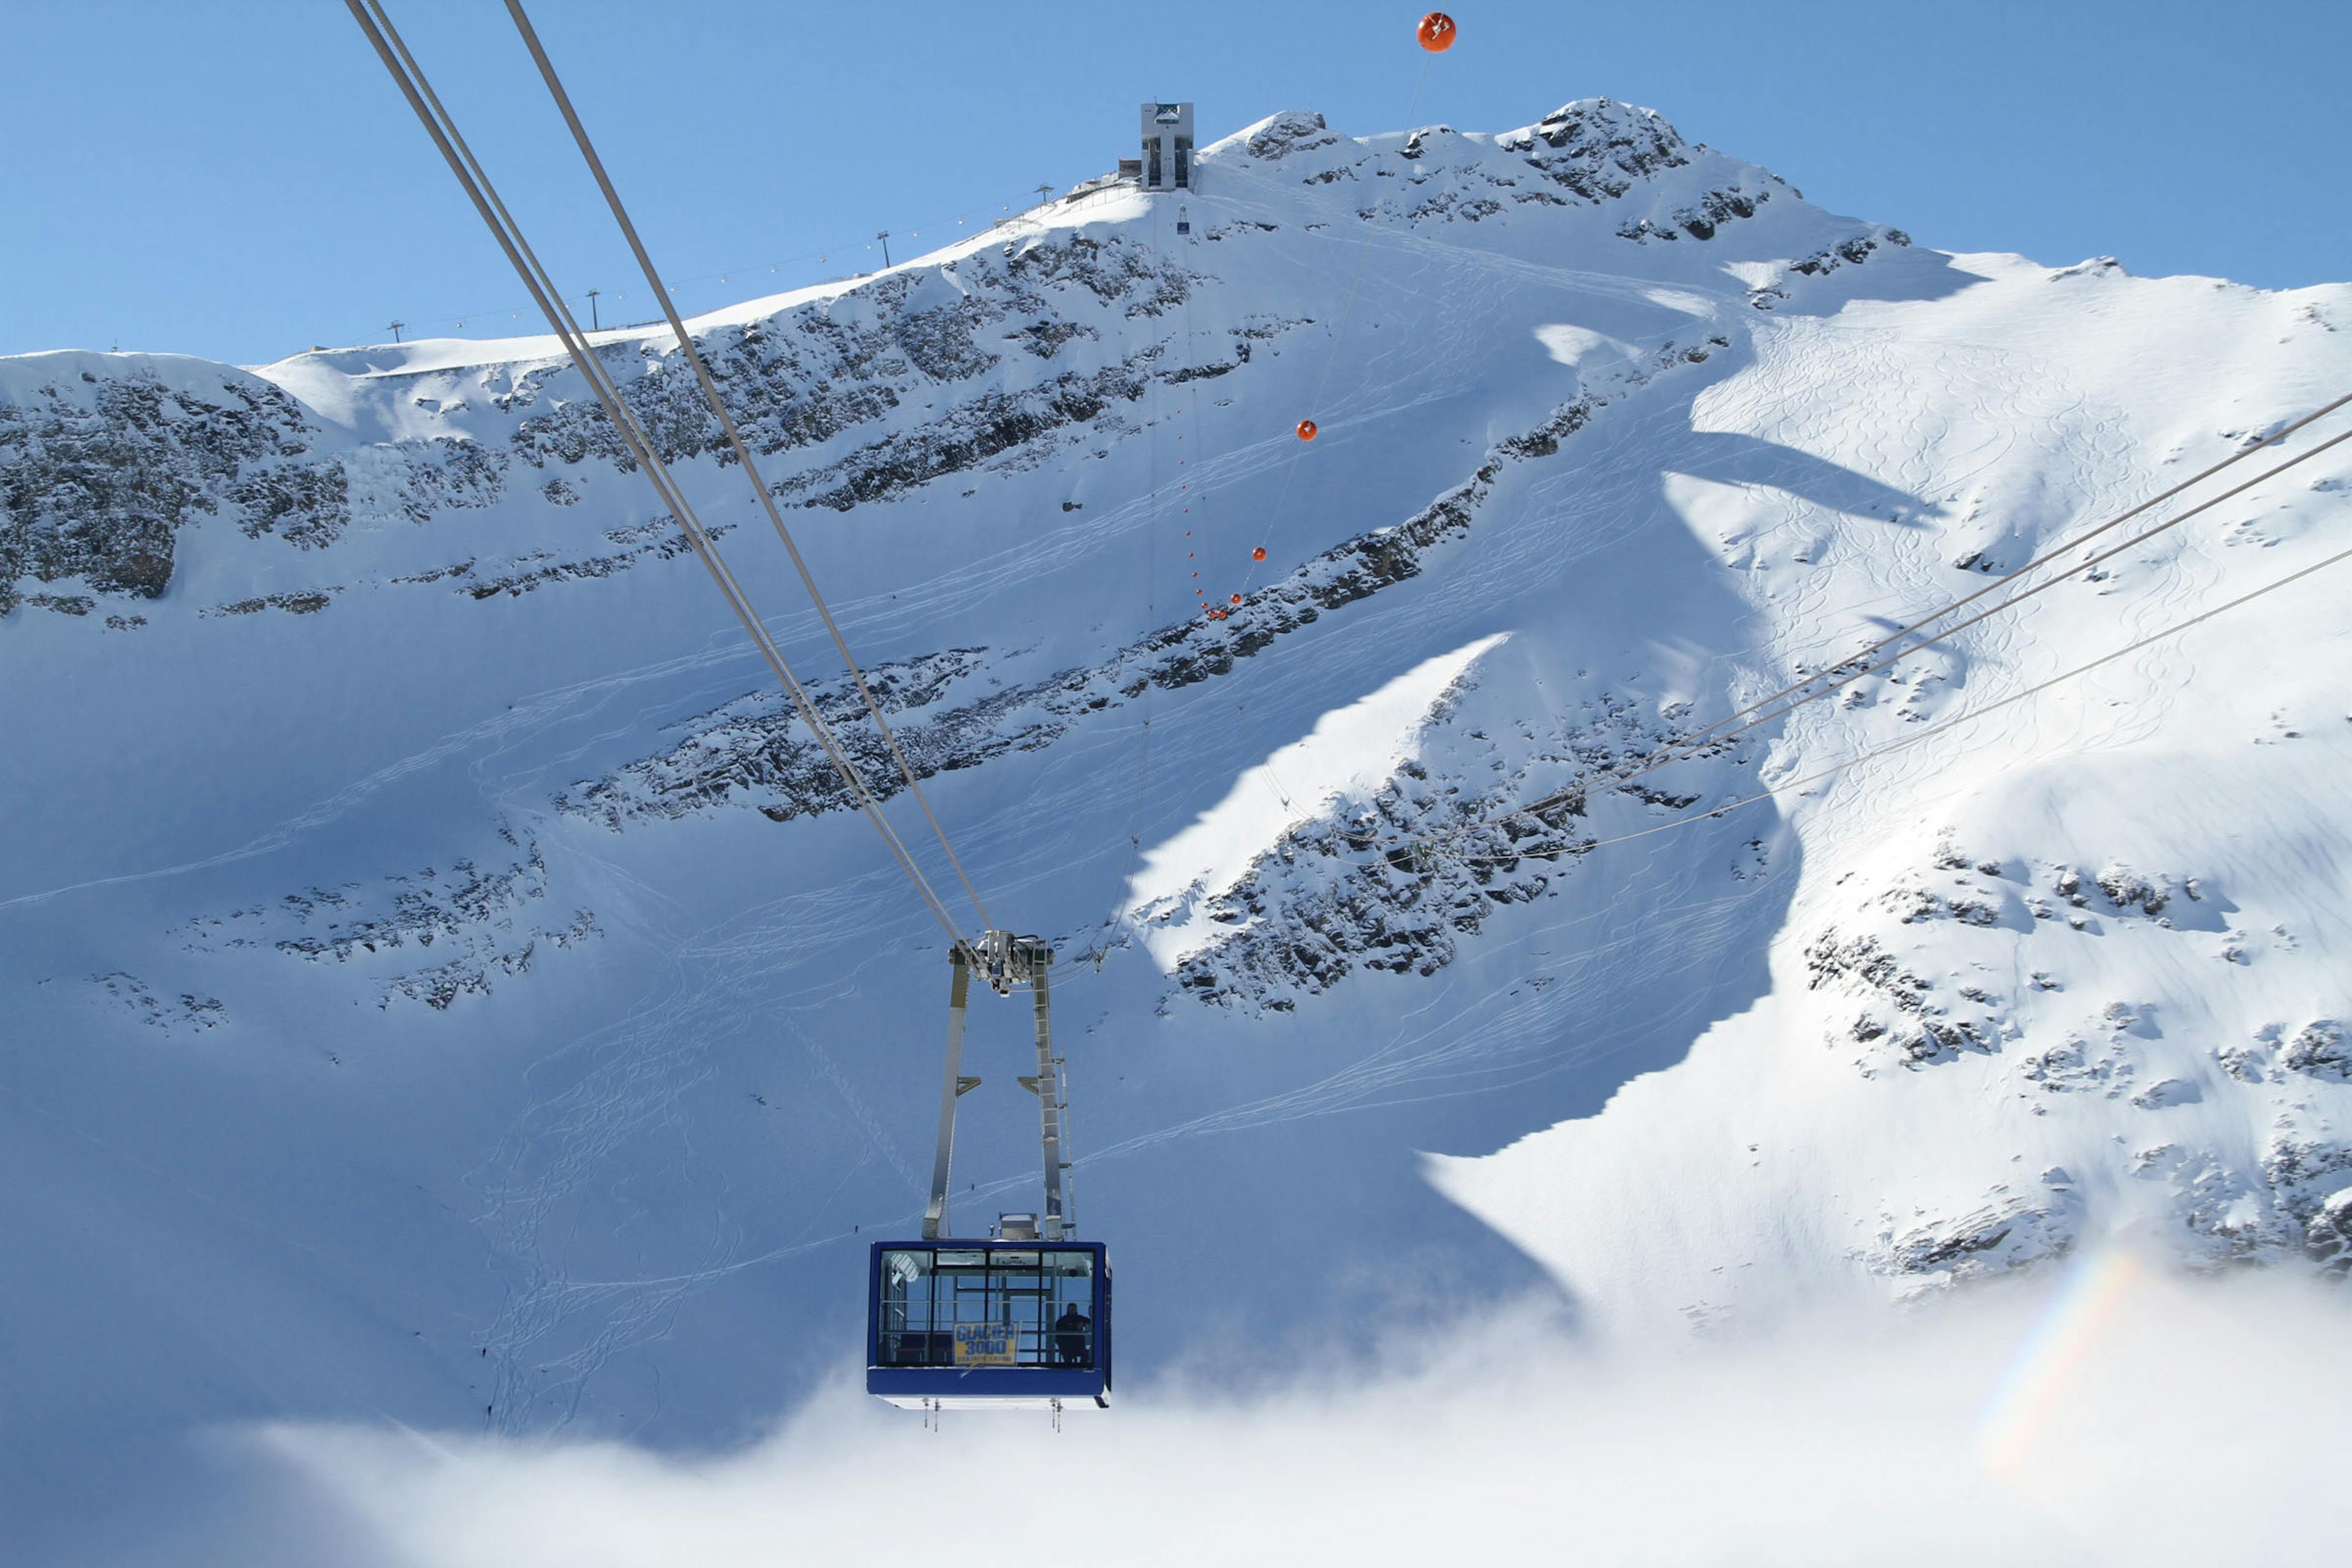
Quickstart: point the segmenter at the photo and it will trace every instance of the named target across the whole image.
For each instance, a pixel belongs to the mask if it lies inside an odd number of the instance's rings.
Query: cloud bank
[[[1459,1563],[1474,1561],[1669,1564],[2323,1563],[2352,1537],[2344,1466],[2352,1449],[2352,1377],[2341,1292],[2270,1278],[2188,1283],[2113,1255],[2077,1264],[2064,1279],[1765,1340],[1702,1341],[1670,1352],[1602,1359],[1578,1352],[1535,1314],[1504,1310],[1447,1342],[1391,1345],[1380,1374],[1321,1370],[1240,1398],[1166,1384],[1134,1391],[1109,1415],[1072,1412],[1057,1435],[1043,1415],[951,1413],[937,1433],[844,1385],[823,1393],[747,1451],[686,1458],[607,1443],[533,1444],[357,1426],[271,1426],[238,1439],[289,1516],[309,1519],[316,1560],[429,1568],[696,1568],[941,1560],[965,1563]]]

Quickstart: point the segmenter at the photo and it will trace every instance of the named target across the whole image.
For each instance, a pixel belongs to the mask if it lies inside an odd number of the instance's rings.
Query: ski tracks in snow
[[[873,950],[866,969],[904,961],[895,942],[873,943],[886,932],[896,874],[878,869],[834,886],[778,898],[707,931],[663,933],[668,951],[655,984],[626,1015],[541,1059],[526,1076],[551,1084],[517,1119],[496,1154],[468,1180],[484,1199],[478,1223],[513,1271],[504,1306],[479,1340],[496,1371],[487,1422],[509,1434],[565,1426],[575,1416],[590,1383],[620,1352],[663,1337],[682,1301],[702,1284],[835,1239],[829,1237],[748,1258],[730,1213],[730,1161],[702,1159],[688,1100],[718,1076],[722,1046],[776,1020],[841,1100],[867,1148],[860,1160],[881,1159],[913,1189],[913,1164],[890,1139],[886,1123],[814,1038],[788,1022],[790,1013],[859,989],[856,971],[809,975],[792,965],[791,952],[836,951],[855,942]],[[648,1268],[615,1268],[607,1258],[595,1279],[575,1279],[571,1255],[585,1236],[616,1240],[630,1234],[641,1205],[623,1189],[636,1183],[700,1193],[709,1225],[698,1237],[669,1229],[630,1244]]]

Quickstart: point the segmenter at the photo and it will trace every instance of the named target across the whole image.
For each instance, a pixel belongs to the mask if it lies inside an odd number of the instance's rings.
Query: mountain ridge
[[[2312,584],[1958,732],[1724,816],[1716,808],[1951,720],[2319,557],[2347,478],[2330,458],[1759,733],[1419,855],[1405,850],[1651,752],[2276,430],[2352,379],[2346,286],[2284,292],[1926,250],[1607,99],[1505,132],[1341,136],[1309,112],[1276,113],[1203,149],[1194,193],[1083,192],[889,271],[708,312],[689,324],[993,912],[1062,946],[1085,1217],[1122,1247],[1131,1366],[1171,1366],[1207,1344],[1329,1339],[1532,1293],[1601,1340],[1769,1322],[1826,1299],[1898,1301],[2126,1239],[2183,1262],[2343,1268],[2352,1193],[2352,1084],[2343,1080],[2346,842],[2343,614]],[[919,1208],[944,954],[547,340],[543,339],[337,349],[247,371],[169,356],[64,353],[0,360],[0,725],[15,849],[0,889],[0,998],[32,1046],[9,1068],[16,1252],[48,1286],[5,1304],[12,1336],[71,1350],[14,1373],[53,1475],[121,1442],[133,1404],[157,1426],[382,1409],[419,1426],[724,1441],[846,1363],[860,1238]],[[879,754],[665,333],[625,330],[597,345],[855,753]],[[960,1160],[985,1200],[1034,1179],[1020,1116],[982,1093]],[[91,1400],[92,1336],[126,1348]],[[1402,1236],[1423,1292],[1387,1272]]]

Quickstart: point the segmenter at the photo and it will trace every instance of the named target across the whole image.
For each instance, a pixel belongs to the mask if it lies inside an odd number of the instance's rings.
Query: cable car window
[[[1096,1305],[1093,1255],[1087,1249],[1011,1250],[893,1248],[881,1253],[877,1365],[898,1367],[1093,1367],[1096,1355]]]

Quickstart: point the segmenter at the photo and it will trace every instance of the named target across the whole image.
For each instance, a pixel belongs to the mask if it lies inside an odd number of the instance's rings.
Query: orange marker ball
[[[1231,604],[1237,605],[1243,602],[1243,595],[1237,592],[1231,595]]]
[[[1456,27],[1451,16],[1442,12],[1432,12],[1422,18],[1417,29],[1417,37],[1422,47],[1431,52],[1445,52],[1455,40]]]
[[[1261,546],[1254,549],[1252,552],[1252,559],[1256,562],[1265,562],[1267,558],[1267,552],[1265,547]]]
[[[1303,441],[1311,441],[1316,438],[1318,427],[1313,420],[1307,419],[1299,422],[1297,427],[1297,437]]]

